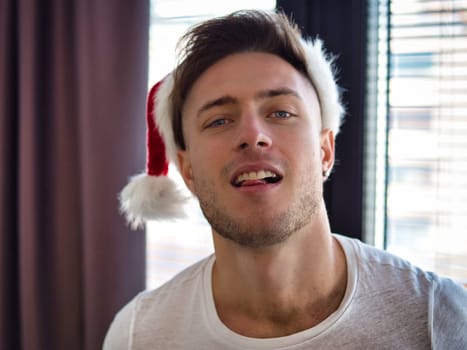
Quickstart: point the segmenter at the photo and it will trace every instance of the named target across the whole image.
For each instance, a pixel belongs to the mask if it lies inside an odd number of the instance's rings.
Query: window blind
[[[383,246],[390,251],[406,257],[422,267],[467,283],[467,0],[426,1],[422,0],[393,0],[372,2],[372,11],[378,15],[377,28],[376,61],[373,72],[374,84],[368,86],[377,90],[372,93],[374,115],[367,116],[369,120],[374,117],[385,118],[384,122],[379,124],[373,120],[369,132],[380,135],[384,146],[366,154],[375,157],[370,163],[374,174],[380,172],[372,178],[371,186],[385,186],[381,190],[372,189],[373,200],[367,208],[380,211]],[[384,195],[384,200],[375,198],[377,192]],[[366,145],[376,148],[374,140]],[[377,221],[378,214],[373,214],[373,222]],[[373,224],[372,228],[377,232],[378,226]]]

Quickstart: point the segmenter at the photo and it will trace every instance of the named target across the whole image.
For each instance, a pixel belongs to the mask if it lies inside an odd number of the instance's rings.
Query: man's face
[[[263,53],[242,53],[228,56],[215,64],[202,74],[192,87],[182,111],[183,127],[187,150],[179,152],[179,160],[183,178],[190,189],[199,199],[201,208],[214,232],[243,246],[262,247],[282,242],[295,232],[310,224],[322,204],[322,192],[323,170],[330,169],[333,161],[333,136],[330,130],[321,131],[321,122],[318,98],[310,82],[285,61],[275,55]]]

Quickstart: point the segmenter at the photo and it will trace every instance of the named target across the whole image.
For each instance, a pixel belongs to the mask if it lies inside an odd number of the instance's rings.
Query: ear
[[[193,177],[191,163],[189,158],[188,151],[184,150],[178,150],[177,152],[178,168],[183,179],[186,185],[190,191],[195,195],[193,181]]]
[[[335,158],[335,143],[334,134],[331,129],[323,129],[320,134],[321,158],[323,176],[325,181],[330,174],[333,167]]]

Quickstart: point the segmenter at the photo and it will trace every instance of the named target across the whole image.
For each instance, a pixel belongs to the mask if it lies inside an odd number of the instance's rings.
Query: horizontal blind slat
[[[467,281],[467,240],[460,234],[459,227],[467,227],[467,0],[420,1],[414,0],[389,0],[390,12],[388,67],[388,133],[387,232],[388,248],[394,252],[408,252],[423,255],[423,267],[442,273],[455,274],[455,278]],[[384,84],[379,83],[378,96],[385,93]],[[382,18],[388,14],[381,11]]]

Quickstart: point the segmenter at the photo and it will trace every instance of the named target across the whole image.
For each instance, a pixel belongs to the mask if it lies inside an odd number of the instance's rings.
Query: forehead
[[[295,91],[301,99],[311,105],[318,104],[315,90],[308,79],[287,62],[278,56],[273,54],[257,52],[249,52],[229,55],[208,68],[194,83],[188,95],[182,112],[184,116],[206,102],[224,96],[231,96],[240,101],[256,95],[260,92],[275,89],[287,88]]]

